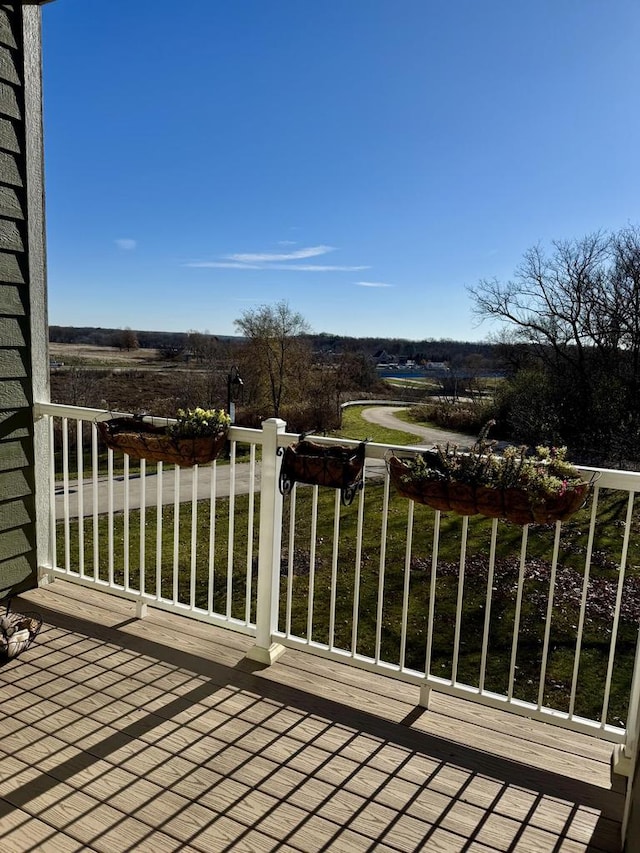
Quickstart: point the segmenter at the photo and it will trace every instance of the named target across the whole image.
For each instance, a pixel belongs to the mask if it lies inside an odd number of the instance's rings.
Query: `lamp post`
[[[235,406],[238,392],[241,392],[244,384],[237,366],[233,365],[231,368],[227,378],[227,410],[232,424],[235,424]]]

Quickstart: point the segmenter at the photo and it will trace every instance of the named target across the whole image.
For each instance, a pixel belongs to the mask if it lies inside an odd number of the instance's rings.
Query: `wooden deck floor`
[[[569,853],[617,851],[623,798],[609,784],[610,747],[588,738],[436,694],[429,712],[416,708],[417,689],[290,650],[272,668],[260,669],[243,659],[251,641],[241,636],[153,610],[145,620],[136,620],[132,604],[58,581],[49,587],[30,592],[15,602],[15,609],[40,611],[45,621],[36,643],[19,658],[0,667],[0,851],[51,851],[154,851],[283,851],[287,853],[382,851]]]

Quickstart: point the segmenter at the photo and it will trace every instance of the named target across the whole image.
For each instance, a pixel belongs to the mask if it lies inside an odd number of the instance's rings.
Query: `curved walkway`
[[[422,426],[418,424],[408,423],[395,417],[396,412],[407,410],[408,406],[380,406],[380,407],[363,408],[362,415],[363,419],[373,424],[419,436],[427,445],[452,443],[464,447],[471,447],[476,439],[470,436],[443,429]]]

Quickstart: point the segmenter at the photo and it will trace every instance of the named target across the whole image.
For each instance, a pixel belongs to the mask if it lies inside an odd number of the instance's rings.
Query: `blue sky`
[[[79,0],[59,0],[43,7],[45,134],[50,323],[234,334],[233,321],[245,310],[284,299],[319,332],[411,338],[485,339],[492,327],[475,323],[466,289],[482,278],[508,278],[529,246],[640,223],[640,91],[637,74],[640,4],[634,0],[328,0]]]

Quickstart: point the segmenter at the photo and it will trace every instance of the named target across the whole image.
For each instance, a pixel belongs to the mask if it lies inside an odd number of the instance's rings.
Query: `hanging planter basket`
[[[453,480],[430,480],[414,476],[411,467],[401,458],[392,455],[387,458],[387,466],[391,482],[401,496],[441,511],[449,511],[465,516],[480,514],[487,517],[504,519],[520,525],[532,523],[548,523],[567,520],[579,510],[585,502],[591,483],[580,483],[569,488],[562,494],[547,497],[542,500],[537,499],[525,488],[493,488],[481,485],[464,483]],[[433,454],[434,468],[437,468],[437,457]],[[424,457],[430,458],[425,452]]]
[[[180,437],[170,434],[167,427],[154,425],[139,418],[122,417],[98,422],[97,427],[101,438],[109,448],[125,453],[134,458],[172,463],[184,467],[206,464],[217,458],[225,446],[228,430],[225,429],[215,435],[191,437]]]
[[[351,504],[357,491],[363,487],[363,473],[365,457],[365,441],[357,445],[324,445],[304,438],[295,444],[284,448],[279,483],[281,494],[286,495],[290,493],[294,483],[301,483],[326,486],[340,490],[342,503],[346,506]]]

